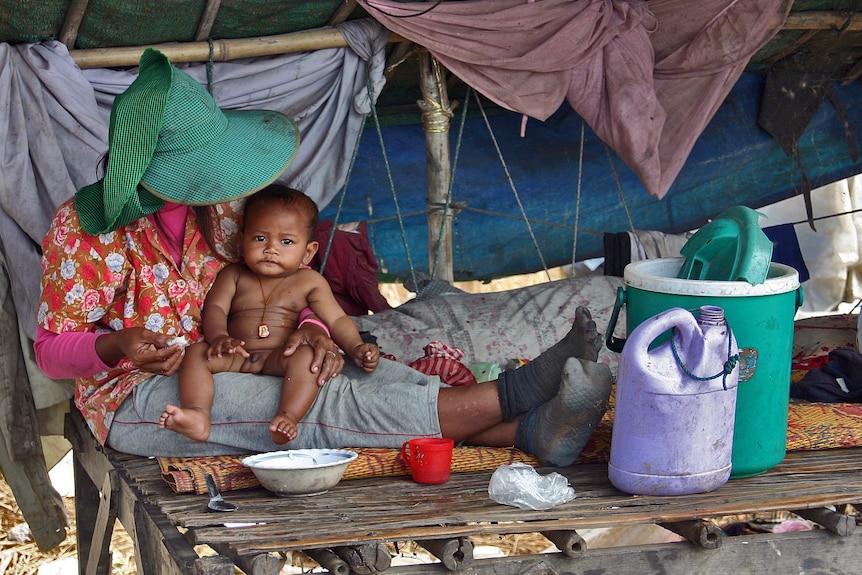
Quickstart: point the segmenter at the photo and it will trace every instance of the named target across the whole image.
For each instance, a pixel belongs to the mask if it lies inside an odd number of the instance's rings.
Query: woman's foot
[[[562,381],[558,394],[546,403],[529,411],[523,417],[517,430],[516,447],[537,456],[543,465],[558,467],[566,467],[573,464],[594,432],[599,421],[607,409],[613,378],[607,365],[571,357],[566,363],[562,371]]]
[[[560,387],[560,375],[569,358],[578,358],[592,362],[596,361],[602,345],[602,339],[588,309],[580,305],[576,310],[575,320],[569,332],[559,341],[532,361],[517,369],[503,372],[498,379],[498,386],[504,421],[510,421],[518,415],[546,402],[556,396]]]
[[[182,408],[168,403],[158,422],[159,426],[176,432],[197,441],[204,441],[208,440],[210,433],[210,416],[208,412],[194,408]]]

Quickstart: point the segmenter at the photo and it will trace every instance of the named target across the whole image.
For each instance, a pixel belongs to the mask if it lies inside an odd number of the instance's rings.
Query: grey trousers
[[[145,456],[192,456],[225,455],[299,448],[400,447],[404,441],[417,437],[440,437],[440,429],[437,411],[437,398],[441,383],[437,376],[428,376],[399,363],[381,359],[378,368],[368,375],[348,361],[342,374],[322,387],[309,411],[299,424],[297,438],[283,445],[273,443],[267,426],[277,410],[282,378],[259,375],[231,373],[216,374],[210,440],[197,442],[172,431],[159,428],[157,422],[167,403],[178,405],[177,377],[156,376],[139,385],[117,410],[110,428],[108,445],[121,452]]]

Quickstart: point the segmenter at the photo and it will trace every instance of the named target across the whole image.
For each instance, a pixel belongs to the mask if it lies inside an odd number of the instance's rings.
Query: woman
[[[60,206],[43,244],[43,276],[36,353],[40,367],[51,377],[77,377],[75,401],[99,441],[119,451],[146,456],[193,456],[258,452],[284,448],[273,443],[268,427],[278,406],[281,378],[258,375],[226,373],[216,375],[210,439],[200,443],[157,425],[165,405],[178,403],[176,374],[187,344],[200,340],[201,305],[219,270],[234,258],[241,199],[279,178],[292,160],[299,138],[291,119],[270,111],[222,111],[196,80],[174,67],[161,52],[149,49],[142,55],[138,77],[113,103],[109,132],[109,158],[103,179],[80,190],[73,199]],[[398,363],[383,360],[370,375],[343,361],[338,349],[312,316],[289,339],[284,353],[289,356],[302,344],[315,350],[311,368],[322,388],[288,447],[398,447],[408,438],[445,436],[471,444],[518,447],[536,455],[545,464],[563,466],[573,463],[604,411],[612,380],[607,366],[595,362],[602,341],[586,308],[579,308],[571,333],[525,367],[503,373],[498,380],[456,389]]]

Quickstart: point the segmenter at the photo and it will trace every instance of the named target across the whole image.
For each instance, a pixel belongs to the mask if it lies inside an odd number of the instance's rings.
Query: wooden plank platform
[[[419,485],[403,477],[343,481],[326,494],[309,497],[279,498],[261,488],[225,493],[225,497],[240,508],[229,515],[206,511],[207,496],[174,493],[160,475],[157,461],[99,449],[79,415],[70,417],[67,434],[75,447],[77,512],[86,519],[83,532],[79,518],[79,537],[96,537],[82,549],[82,574],[90,554],[105,555],[103,528],[109,541],[113,518],[117,516],[135,541],[140,573],[230,573],[234,562],[249,573],[278,573],[277,565],[266,559],[276,552],[335,548],[401,541],[451,540],[481,534],[575,532],[579,529],[649,524],[692,524],[720,516],[778,511],[813,510],[862,501],[862,448],[790,453],[781,465],[761,476],[733,480],[713,493],[668,497],[629,496],[618,491],[608,481],[606,464],[581,465],[561,470],[578,493],[575,500],[547,511],[522,510],[493,502],[486,493],[491,473],[455,474],[443,485]],[[559,553],[477,560],[469,566],[470,571],[507,574],[533,572],[584,572],[590,569],[614,566],[613,572],[664,573],[723,573],[760,572],[754,565],[765,565],[764,572],[777,572],[779,564],[790,572],[858,573],[862,558],[862,533],[853,532],[854,520],[841,522],[845,537],[827,530],[790,534],[764,534],[720,539],[711,550],[688,542],[636,547],[589,550],[575,557]],[[440,563],[387,569],[387,573],[447,572]],[[192,546],[207,544],[222,555],[199,559]],[[101,560],[91,559],[91,573],[106,573]]]

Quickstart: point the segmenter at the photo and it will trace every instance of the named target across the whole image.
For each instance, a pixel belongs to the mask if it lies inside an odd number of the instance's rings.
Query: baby
[[[301,346],[289,357],[283,356],[284,343],[303,321],[320,322],[299,317],[309,307],[328,329],[334,342],[366,372],[374,372],[380,359],[377,345],[363,342],[354,323],[337,302],[325,278],[319,273],[306,267],[317,251],[319,243],[313,240],[319,216],[316,203],[303,193],[278,184],[273,184],[249,197],[245,205],[241,263],[230,264],[220,272],[207,296],[202,314],[202,326],[205,340],[189,346],[179,373],[179,406],[167,404],[158,424],[198,441],[206,441],[210,433],[210,417],[214,391],[213,374],[223,372],[259,373],[283,377],[279,408],[269,427],[274,443],[283,444],[297,437],[297,424],[309,409],[317,394],[318,386],[310,367],[314,350],[309,346]]]

